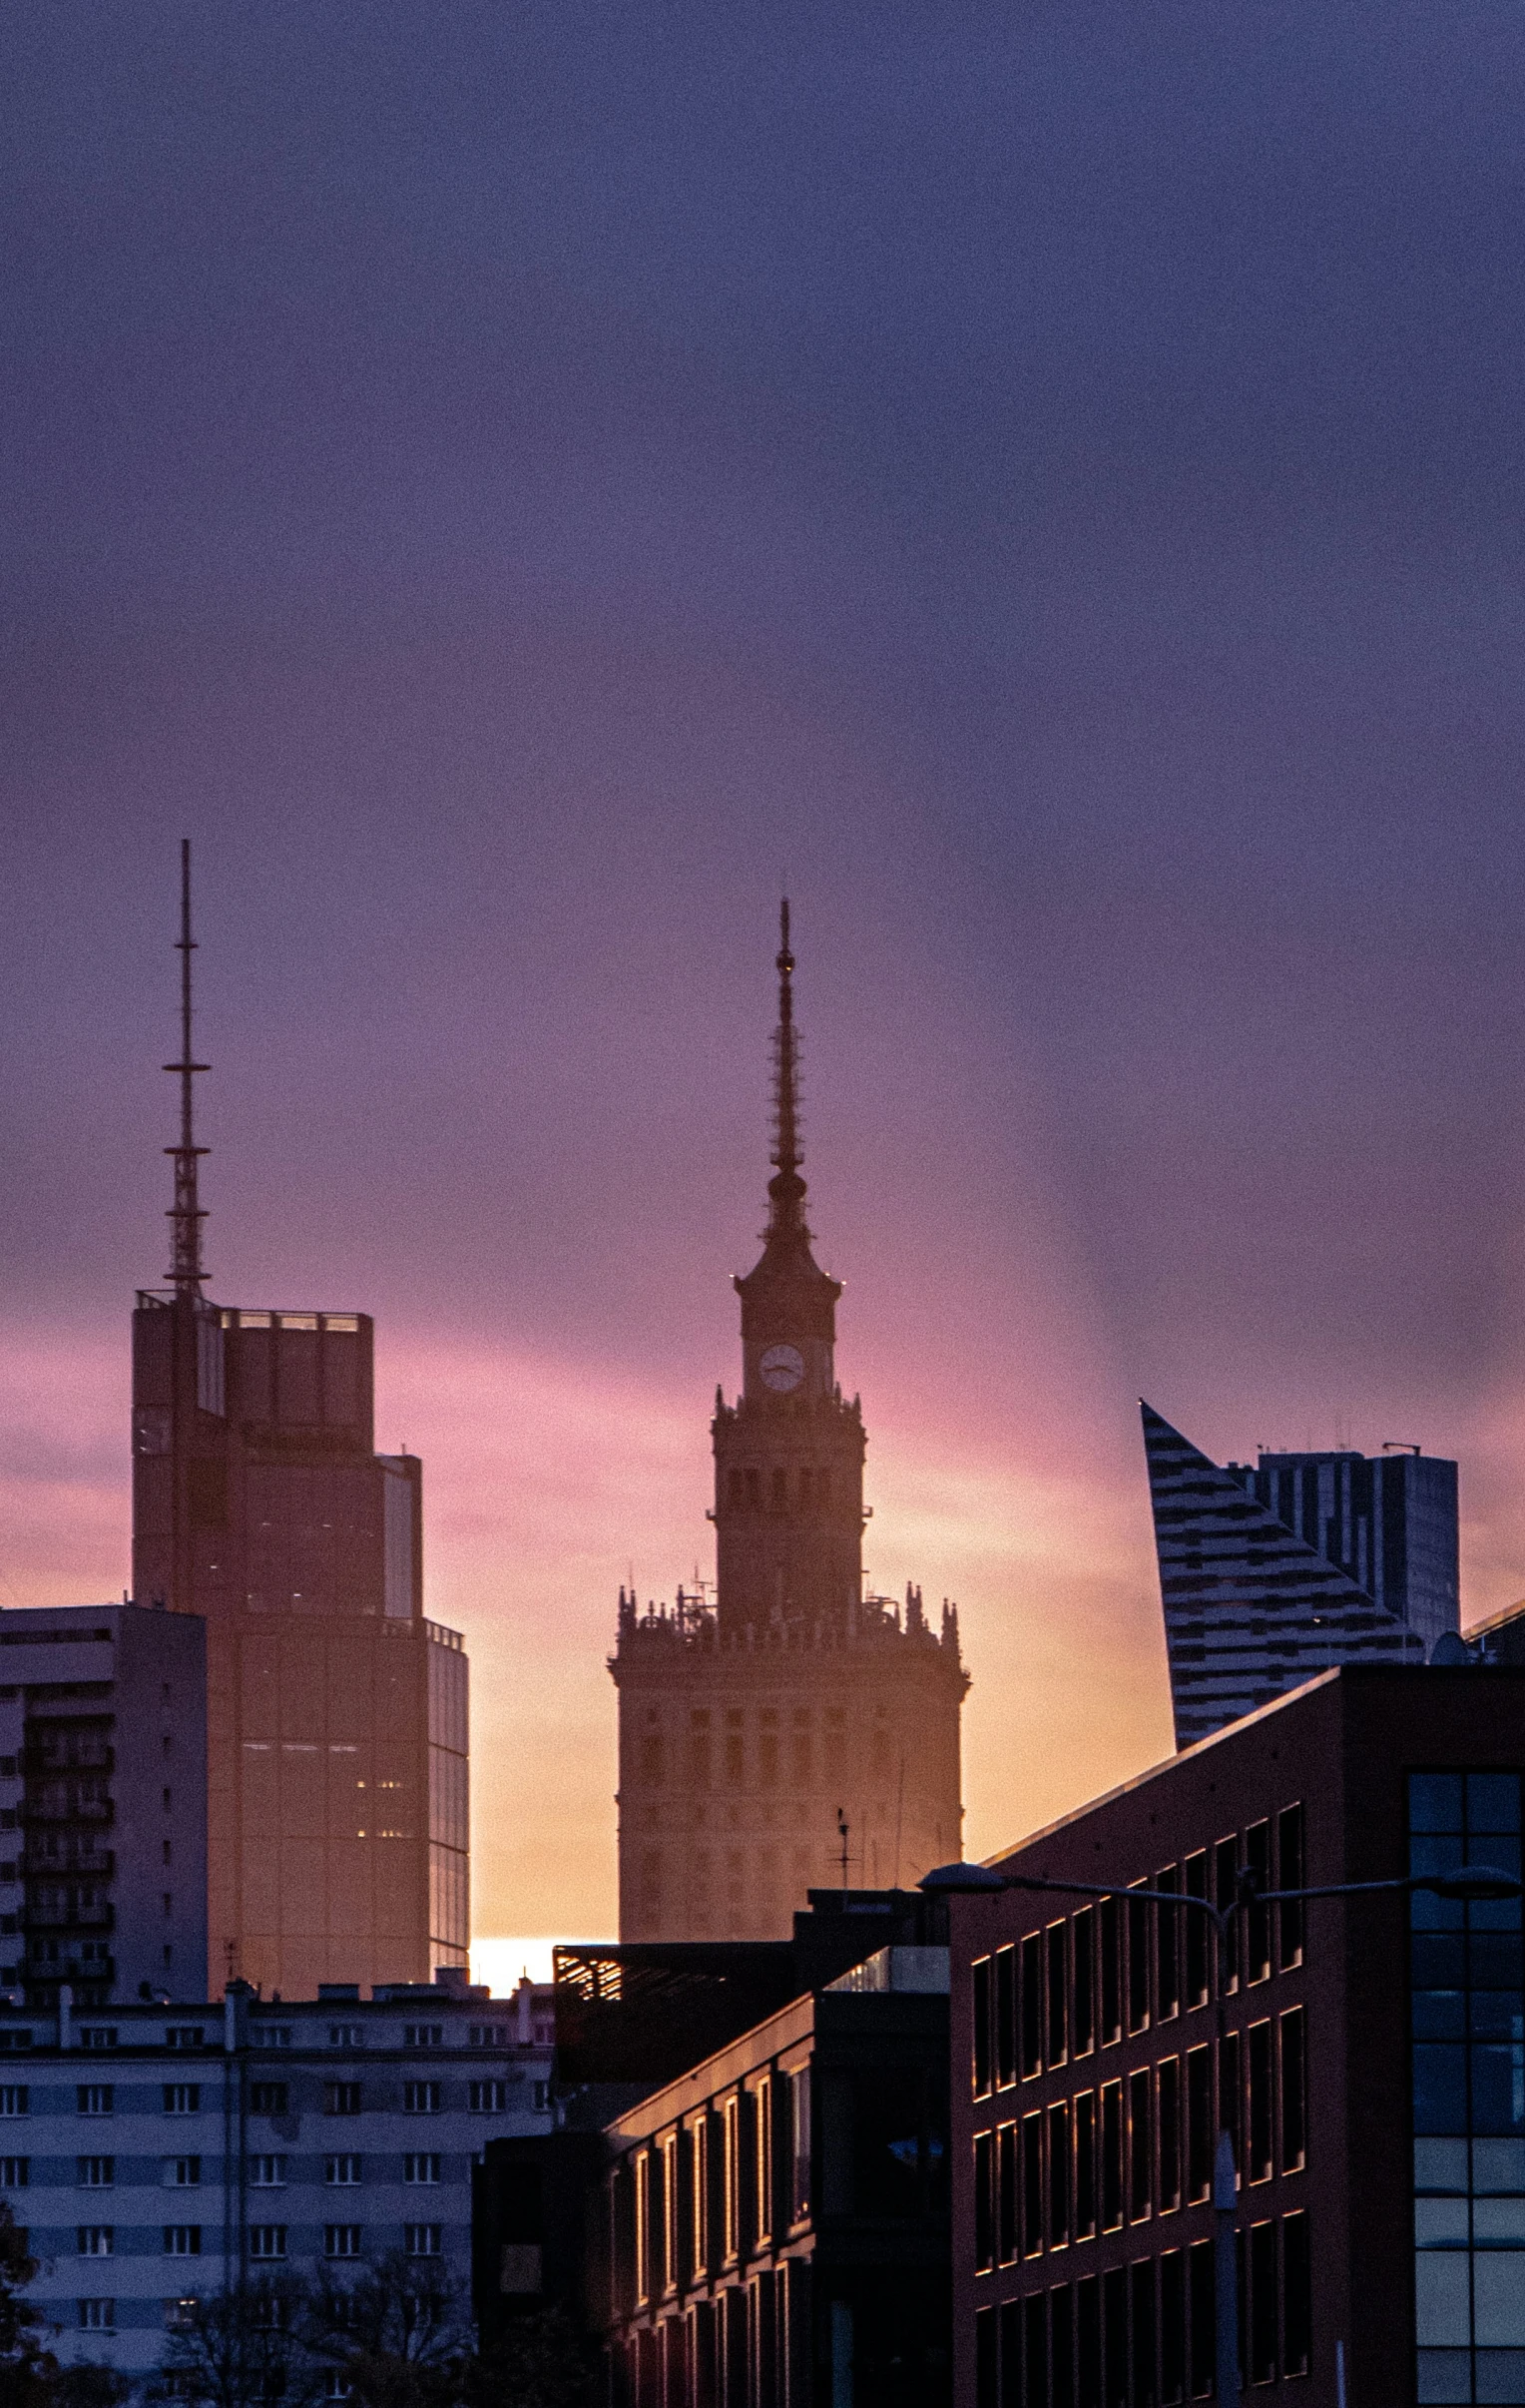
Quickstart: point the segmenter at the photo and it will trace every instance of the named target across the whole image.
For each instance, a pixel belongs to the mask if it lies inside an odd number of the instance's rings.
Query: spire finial
[[[791,980],[795,962],[790,946],[788,900],[780,902],[780,944],[775,963],[778,974],[778,1019],[773,1041],[774,1063],[774,1141],[770,1158],[776,1171],[768,1186],[770,1205],[769,1235],[803,1229],[800,1208],[806,1185],[797,1173],[801,1157],[799,1139],[798,1042],[793,1020]]]
[[[176,946],[182,957],[182,1044],[180,1060],[163,1066],[181,1078],[181,1143],[165,1150],[175,1161],[175,1201],[167,1216],[172,1220],[172,1264],[168,1273],[178,1297],[200,1298],[205,1274],[201,1256],[201,1224],[206,1216],[198,1204],[198,1159],[209,1150],[194,1143],[193,1076],[211,1067],[192,1058],[192,954],[197,947],[191,932],[191,841],[181,841],[181,934]]]

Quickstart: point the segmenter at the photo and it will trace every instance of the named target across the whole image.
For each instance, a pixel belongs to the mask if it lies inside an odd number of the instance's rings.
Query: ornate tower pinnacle
[[[210,1150],[194,1142],[193,1077],[211,1067],[192,1058],[192,954],[197,947],[191,932],[191,841],[183,839],[181,934],[176,946],[182,957],[182,1058],[163,1067],[181,1079],[181,1127],[179,1144],[165,1149],[175,1162],[174,1203],[166,1215],[172,1220],[172,1262],[168,1275],[179,1298],[200,1299],[205,1272],[201,1255],[201,1223],[206,1217],[198,1198],[198,1159]]]
[[[770,1204],[767,1237],[809,1236],[800,1212],[806,1184],[798,1174],[799,1161],[798,1038],[793,1022],[791,981],[794,963],[789,936],[789,905],[786,897],[780,903],[780,945],[775,964],[778,974],[778,1019],[773,1041],[774,1067],[774,1142],[770,1157],[776,1173],[767,1185]]]

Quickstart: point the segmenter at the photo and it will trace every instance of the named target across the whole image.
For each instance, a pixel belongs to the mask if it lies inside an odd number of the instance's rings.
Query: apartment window
[[[351,2186],[359,2184],[362,2178],[362,2159],[357,2153],[328,2154],[324,2160],[324,2181],[327,2186]]]
[[[1077,2096],[1073,2104],[1075,2180],[1074,2232],[1077,2240],[1094,2237],[1097,2227],[1097,2172],[1095,2093],[1087,2092]]]
[[[652,2273],[651,2161],[649,2151],[643,2149],[636,2156],[634,2162],[635,2206],[635,2293],[638,2306],[648,2303],[653,2296]]]
[[[975,2316],[975,2408],[997,2408],[998,2335],[997,2312],[993,2307],[978,2309]],[[851,2361],[844,2348],[842,2352],[843,2374],[841,2397],[846,2398],[846,2384]],[[844,2337],[850,2345],[850,2325],[845,2327]],[[833,2322],[832,2339],[835,2344],[836,2328]]]
[[[174,2256],[201,2255],[202,2239],[202,2228],[198,2225],[175,2224],[163,2226],[164,2252]]]
[[[978,2099],[987,2096],[991,2087],[991,1960],[985,1957],[972,1965],[972,2031],[973,2037],[971,2073],[973,2096]]]
[[[1048,2223],[1049,2245],[1054,2248],[1066,2246],[1069,2240],[1071,2171],[1070,2112],[1068,2102],[1050,2106],[1048,2112]]]
[[[1130,2184],[1130,2221],[1141,2221],[1152,2213],[1153,2168],[1152,2078],[1150,2068],[1139,2068],[1130,2075],[1128,2089]]]
[[[363,2028],[357,2024],[331,2024],[328,2028],[328,2046],[346,2049],[356,2049],[363,2046]],[[406,2031],[410,2034],[416,2027],[407,2027]],[[404,2045],[415,2045],[410,2040]]]
[[[1307,2214],[1297,2211],[1282,2218],[1282,2372],[1284,2377],[1304,2375],[1309,2371],[1311,2344],[1311,2277]]]
[[[29,2178],[29,2157],[12,2155],[0,2157],[0,2190],[9,2190],[27,2186]]]
[[[1254,1886],[1258,1899],[1242,1919],[1245,1925],[1245,1949],[1247,1981],[1252,1986],[1269,1978],[1271,1971],[1271,1907],[1263,1902],[1263,1894],[1271,1888],[1271,1826],[1269,1821],[1262,1821],[1250,1827],[1246,1834],[1246,1875]]]
[[[1122,2013],[1120,1903],[1115,1897],[1101,1902],[1099,1919],[1100,1931],[1101,1982],[1100,1989],[1101,2039],[1104,2046],[1115,2043],[1122,2038]]]
[[[1210,2048],[1205,2045],[1189,2051],[1186,2062],[1187,2125],[1187,2197],[1194,2203],[1207,2199],[1211,2193],[1216,2145],[1216,2134],[1213,2107],[1212,2060]]]
[[[475,2025],[468,2027],[468,2046],[498,2049],[505,2048],[516,2035],[511,2027],[500,2025],[479,2026]]]
[[[1052,2069],[1067,2063],[1069,2044],[1069,2004],[1068,1923],[1060,1922],[1048,1928],[1046,1942],[1046,1971],[1047,1975],[1045,2052],[1047,2065]]]
[[[438,2258],[442,2253],[442,2226],[434,2223],[410,2223],[405,2226],[405,2246],[408,2256],[414,2258]]]
[[[354,2224],[330,2224],[324,2226],[323,2252],[326,2259],[355,2259],[361,2255],[361,2226]]]
[[[1208,1914],[1201,1907],[1184,1909],[1181,1917],[1185,1975],[1185,2005],[1189,2010],[1204,2005],[1209,1998],[1210,1950],[1214,1935]],[[1206,1902],[1208,1895],[1208,1857],[1204,1850],[1188,1857],[1183,1868],[1185,1896]]]
[[[1130,2270],[1133,2383],[1132,2396],[1135,2403],[1150,2403],[1156,2395],[1156,2272],[1154,2259],[1135,2261]]]
[[[1131,2035],[1148,2028],[1150,2020],[1150,1924],[1154,1909],[1143,1899],[1131,1898],[1128,1902],[1128,2028]]]
[[[251,2085],[250,2096],[251,2112],[264,2116],[285,2115],[288,2110],[288,2086],[284,2083],[255,2081]]]
[[[503,2080],[472,2081],[468,2089],[468,2104],[470,2111],[501,2113],[507,2111],[509,2085]]]
[[[1115,2081],[1104,2085],[1101,2092],[1101,2217],[1103,2230],[1110,2231],[1120,2228],[1123,2220],[1123,2099],[1121,2082]]]
[[[1043,2114],[1035,2111],[1022,2119],[1021,2132],[1022,2246],[1024,2256],[1031,2257],[1041,2253],[1044,2245],[1043,2210]]]
[[[1233,2139],[1237,2164],[1244,2165],[1244,2153],[1242,2145],[1243,2104],[1242,2035],[1231,2033],[1224,2037],[1221,2047],[1219,2085],[1219,2120],[1221,2128],[1228,2129]]]
[[[792,2214],[796,2220],[808,2213],[810,2202],[811,2115],[810,2107],[810,2079],[808,2069],[801,2069],[790,2078],[791,2152],[792,2168]]]
[[[977,2272],[989,2271],[994,2263],[994,2134],[985,2131],[974,2137],[974,2194],[975,2264]]]
[[[1034,2401],[1048,2399],[1048,2365],[1046,2301],[1041,2291],[1023,2301],[1023,2357],[1025,2361],[1026,2397]]]
[[[1043,1938],[1041,1933],[1027,1936],[1021,1943],[1020,1968],[1020,2074],[1024,2080],[1036,2075],[1042,2070]]]
[[[182,2155],[165,2159],[164,2180],[168,2186],[199,2186],[202,2179],[202,2160],[200,2155]]]
[[[1306,2127],[1304,2011],[1299,2007],[1284,2011],[1279,2020],[1280,2065],[1281,2168],[1284,2173],[1299,2170],[1305,2163]]]
[[[1078,2058],[1089,2055],[1095,2046],[1095,1914],[1091,1907],[1078,1911],[1073,1920],[1073,2055]]]
[[[361,2085],[357,2082],[333,2081],[323,2085],[323,2114],[330,2116],[350,2116],[360,2114],[362,2107]],[[404,2108],[414,2111],[409,2094],[420,2086],[406,2085],[404,2089]]]
[[[164,2086],[164,2111],[168,2114],[188,2114],[199,2113],[201,2107],[201,2086],[194,2084],[173,2084]]]
[[[163,2302],[165,2328],[172,2331],[191,2329],[195,2323],[200,2300],[197,2296],[171,2298]],[[168,2391],[166,2396],[173,2397],[193,2396],[188,2386],[180,2392]],[[160,2376],[161,2383],[175,2380],[173,2374],[169,2377]]]
[[[1128,2397],[1128,2297],[1129,2271],[1126,2266],[1119,2266],[1108,2271],[1102,2278],[1102,2314],[1104,2359],[1108,2377],[1109,2408],[1122,2408]]]
[[[1053,2398],[1067,2408],[1074,2397],[1074,2329],[1070,2287],[1065,2285],[1055,2288],[1050,2296],[1051,2318],[1050,2356]]]
[[[1248,2178],[1252,2183],[1269,2179],[1272,2172],[1272,2027],[1268,2019],[1251,2025],[1248,2035],[1248,2136],[1247,2160]]]
[[[1300,1889],[1305,1883],[1304,1832],[1303,1808],[1299,1802],[1282,1810],[1277,1817],[1278,1888],[1284,1891]],[[1302,1964],[1305,1941],[1304,1905],[1301,1900],[1285,1900],[1278,1905],[1278,1964],[1283,1971]]]
[[[114,2110],[114,2085],[77,2085],[77,2110],[79,2114],[92,2116],[111,2114]]]
[[[409,2049],[422,2049],[437,2048],[443,2045],[443,2026],[437,2023],[410,2024],[404,2027],[404,2046]]]
[[[1159,2177],[1158,2206],[1163,2214],[1181,2206],[1181,2106],[1180,2059],[1172,2058],[1161,2062],[1157,2072],[1157,2116]]]
[[[283,2260],[286,2256],[287,2229],[284,2225],[258,2224],[248,2227],[249,2257],[255,2261]]]
[[[440,2111],[441,2086],[437,2081],[405,2083],[403,2087],[403,2111],[409,2113],[436,2113]],[[358,2086],[350,2086],[356,2090],[356,2104],[354,2108],[345,2111],[358,2111]]]
[[[995,2178],[996,2254],[1000,2264],[1009,2264],[1019,2255],[1020,2247],[1019,2201],[1018,2125],[1007,2123],[998,2127],[995,2137]]]
[[[0,2117],[13,2117],[25,2115],[29,2112],[29,2087],[24,2085],[0,2085]]]
[[[1088,2276],[1076,2285],[1076,2365],[1079,2399],[1091,2408],[1102,2399],[1102,2390],[1100,2283],[1096,2276]]]
[[[167,2027],[165,2038],[167,2049],[199,2049],[205,2045],[205,2031],[203,2026]]]
[[[250,2036],[252,2047],[267,2049],[288,2048],[292,2041],[292,2027],[288,2025],[255,2024],[251,2026]]]
[[[1162,2408],[1180,2408],[1187,2395],[1187,2309],[1185,2257],[1180,2248],[1166,2252],[1160,2260],[1160,2393]]]
[[[118,2030],[114,2027],[80,2026],[78,2033],[79,2046],[86,2050],[115,2049],[118,2044]]]
[[[728,2260],[738,2258],[741,2248],[741,2215],[740,2107],[736,2097],[725,2102],[722,2120],[724,2153],[724,2219],[725,2253]]]
[[[111,2299],[83,2298],[76,2302],[79,2328],[86,2331],[109,2331],[115,2329],[115,2301]]]
[[[86,2256],[107,2256],[114,2254],[114,2226],[85,2225],[77,2228],[77,2253]]]
[[[996,2088],[1005,2088],[1017,2082],[1016,1950],[1009,1946],[998,1950],[994,1962],[995,2006],[994,2044]]]
[[[708,2115],[702,2115],[691,2129],[691,2154],[693,2270],[696,2279],[704,2279],[709,2263],[710,2201],[710,2131]],[[799,2084],[806,2078],[797,2074],[793,2081],[796,2106],[795,2156],[795,2215],[803,2214],[808,2204],[808,2168],[806,2163],[804,2205],[800,2205],[797,2106]]]
[[[1155,1980],[1157,2021],[1163,2022],[1175,2017],[1180,2009],[1181,1916],[1171,1907],[1159,1907],[1155,1910],[1156,1932],[1156,1957]],[[1173,1897],[1179,1894],[1179,1873],[1173,1865],[1156,1875],[1155,1886],[1163,1895]]]
[[[1218,1842],[1214,1850],[1214,1899],[1220,1910],[1226,1909],[1235,1902],[1238,1892],[1239,1853],[1237,1837],[1231,1836]],[[1227,1966],[1226,1990],[1232,1994],[1240,1988],[1238,1967],[1243,1938],[1243,1918],[1236,1914],[1230,1925],[1230,1945],[1226,1952]]]
[[[1193,2244],[1188,2254],[1188,2312],[1190,2351],[1189,2394],[1193,2399],[1211,2396],[1215,2386],[1216,2364],[1216,2304],[1213,2241],[1203,2240]]]
[[[115,2156],[90,2155],[79,2157],[77,2161],[77,2179],[80,2186],[97,2188],[113,2186],[115,2181]]]
[[[760,2243],[770,2239],[774,2220],[773,2110],[770,2078],[763,2076],[757,2084],[754,2095],[756,2196],[756,2237]],[[670,2160],[667,2165],[668,2177],[665,2192],[670,2211],[676,2194],[672,2176],[674,2168]],[[676,2268],[676,2253],[669,2252],[666,2262],[670,2269]],[[670,2158],[670,2151],[664,2150],[665,2160]]]
[[[1268,2219],[1252,2225],[1245,2248],[1246,2236],[1241,2232],[1242,2270],[1248,2260],[1248,2290],[1249,2374],[1252,2385],[1273,2383],[1277,2374],[1278,2306],[1275,2223]]]
[[[286,2160],[282,2154],[253,2154],[249,2160],[249,2179],[252,2187],[283,2187],[286,2179]]]
[[[438,2184],[441,2179],[441,2155],[434,2152],[411,2152],[404,2155],[403,2164],[403,2179],[406,2184]]]

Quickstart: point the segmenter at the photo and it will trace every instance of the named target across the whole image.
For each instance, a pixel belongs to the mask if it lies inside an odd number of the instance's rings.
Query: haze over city
[[[340,9],[317,0],[294,17],[80,7],[33,25],[4,78],[7,589],[0,688],[7,893],[0,1602],[65,1602],[119,1594],[129,1580],[128,1312],[166,1266],[179,838],[194,840],[209,1293],[376,1315],[377,1443],[424,1459],[426,1609],[466,1633],[472,1667],[476,1932],[613,1929],[616,1589],[662,1598],[711,1562],[709,1413],[740,1376],[733,1293],[763,1221],[775,904],[793,899],[810,1223],[842,1298],[837,1371],[865,1404],[872,1585],[956,1598],[973,1685],[964,1722],[967,1851],[983,1854],[1168,1753],[1172,1734],[1136,1401],[1141,1392],[1221,1462],[1267,1445],[1418,1443],[1461,1462],[1463,1620],[1525,1594],[1521,1046],[1519,128],[1525,21],[1497,7],[1222,14],[1197,7],[754,13]]]

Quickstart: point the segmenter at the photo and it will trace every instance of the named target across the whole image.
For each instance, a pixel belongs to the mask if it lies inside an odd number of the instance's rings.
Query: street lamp
[[[1425,1891],[1449,1900],[1467,1902],[1518,1899],[1523,1893],[1519,1877],[1485,1864],[1466,1864],[1447,1873],[1429,1873],[1370,1881],[1262,1891],[1248,1867],[1238,1871],[1234,1896],[1222,1906],[1193,1893],[1004,1873],[988,1865],[955,1862],[931,1870],[917,1886],[933,1896],[991,1896],[1011,1889],[1197,1909],[1212,1919],[1218,1938],[1215,2014],[1221,2118],[1215,2153],[1212,2200],[1215,2213],[1216,2397],[1220,2408],[1241,2408],[1237,2236],[1238,2174],[1233,2130],[1225,2116],[1222,2081],[1232,1917],[1255,1906],[1384,1893]]]

